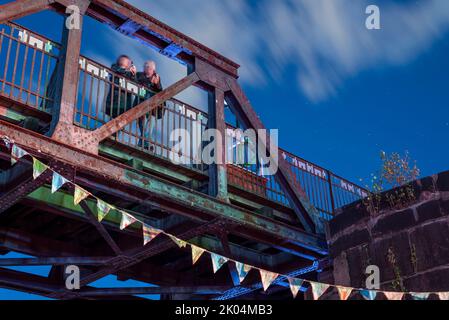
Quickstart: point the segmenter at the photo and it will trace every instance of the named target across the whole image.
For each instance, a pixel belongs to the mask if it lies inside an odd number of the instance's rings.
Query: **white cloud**
[[[360,72],[381,65],[399,66],[409,62],[431,46],[435,40],[449,30],[449,0],[433,0],[395,3],[391,1],[315,0],[266,0],[252,1],[253,6],[249,6],[249,1],[235,0],[128,0],[134,5],[219,52],[241,64],[241,78],[245,85],[261,87],[266,83],[267,78],[278,82],[289,81],[284,75],[289,68],[294,68],[297,83],[302,92],[312,101],[317,102],[336,94],[346,79]],[[365,25],[365,8],[369,5],[377,2],[381,12],[382,30],[366,30]],[[180,78],[178,73],[174,78]]]

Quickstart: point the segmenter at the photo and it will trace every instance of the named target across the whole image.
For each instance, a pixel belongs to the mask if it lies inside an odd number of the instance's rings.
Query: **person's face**
[[[156,68],[154,63],[146,63],[144,66],[144,71],[146,75],[150,75],[150,76],[154,74]]]
[[[129,68],[131,66],[131,62],[130,59],[123,57],[121,59],[120,57],[119,63],[120,67],[125,68]]]

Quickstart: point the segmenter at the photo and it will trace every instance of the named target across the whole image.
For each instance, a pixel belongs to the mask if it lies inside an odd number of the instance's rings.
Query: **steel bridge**
[[[226,143],[216,143],[216,153],[236,160],[233,164],[203,164],[193,148],[180,155],[186,164],[175,165],[169,158],[174,143],[168,138],[172,129],[184,129],[199,136],[207,129],[217,129],[235,144],[250,145],[252,140],[233,135],[233,126],[256,130],[265,128],[238,83],[239,65],[121,0],[16,0],[0,7],[0,136],[7,136],[18,145],[93,194],[182,239],[244,263],[288,275],[313,279],[326,264],[327,246],[318,220],[331,220],[338,208],[365,196],[367,191],[329,171],[284,150],[279,150],[279,169],[275,175],[265,175],[262,163],[243,165],[237,160],[237,148],[226,149]],[[281,276],[267,292],[262,291],[259,275],[251,272],[241,285],[233,262],[213,275],[210,259],[202,258],[192,267],[190,251],[178,248],[169,238],[162,236],[142,247],[141,232],[133,229],[119,230],[118,217],[110,215],[100,224],[92,214],[89,199],[75,207],[71,190],[63,188],[54,194],[50,192],[51,175],[46,173],[33,181],[31,160],[25,158],[11,167],[9,151],[2,144],[0,152],[0,255],[18,251],[33,258],[0,258],[0,287],[61,299],[138,299],[137,294],[160,294],[161,299],[184,299],[281,298],[290,297],[287,280]],[[109,68],[79,53],[85,17],[91,17],[185,65],[186,76],[146,101],[142,97],[149,89],[122,77]],[[62,24],[62,40],[58,43],[17,24],[13,20],[48,9],[65,16],[69,5],[76,5],[80,10],[80,29],[69,29]],[[193,85],[208,93],[209,103],[206,111],[178,100],[173,97]],[[120,280],[132,279],[155,285],[135,288],[94,288],[90,284],[108,275],[115,275]],[[81,267],[81,290],[71,291],[64,288],[64,266],[72,264]],[[125,99],[125,112],[116,116],[109,113],[107,95],[119,91],[118,99]],[[52,266],[47,278],[13,270],[8,266]],[[139,122],[154,119],[154,136],[147,137],[139,128]],[[225,112],[227,108],[236,116],[236,124],[225,123]],[[130,98],[137,103],[126,103]],[[268,138],[264,147],[271,145]]]

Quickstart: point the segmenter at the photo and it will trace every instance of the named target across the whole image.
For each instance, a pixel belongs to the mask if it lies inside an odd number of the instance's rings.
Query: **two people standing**
[[[156,63],[150,60],[145,62],[143,68],[143,72],[137,72],[137,69],[130,58],[122,54],[110,68],[117,74],[113,78],[110,91],[107,98],[105,111],[108,116],[114,118],[136,106],[142,102],[150,98],[159,92],[163,90],[160,77],[156,70]],[[140,130],[139,146],[146,149],[153,149],[149,145],[150,140],[154,141],[153,134],[155,121],[150,114],[140,118],[138,122],[139,132]],[[120,86],[121,77],[140,84],[147,89],[145,96],[141,98],[130,92]],[[163,118],[163,107],[158,107],[155,115],[157,119]]]

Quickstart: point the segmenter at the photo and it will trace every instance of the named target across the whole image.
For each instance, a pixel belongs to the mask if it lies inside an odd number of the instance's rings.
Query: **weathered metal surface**
[[[35,154],[39,154],[38,150],[47,157],[55,158],[62,162],[75,167],[79,170],[85,170],[92,173],[146,192],[150,195],[182,205],[192,215],[206,213],[250,228],[254,228],[261,232],[265,232],[274,236],[302,243],[307,247],[314,248],[319,252],[325,251],[325,244],[321,237],[304,232],[298,229],[243,210],[214,198],[208,197],[202,194],[183,187],[137,171],[103,158],[90,154],[39,135],[0,120],[0,135],[8,136],[19,144],[33,150]]]
[[[215,140],[214,143],[215,149],[216,163],[209,166],[209,194],[222,200],[228,201],[228,190],[226,158],[226,128],[224,112],[224,92],[216,87],[214,91],[209,93],[209,118],[208,129],[215,129],[221,136],[221,140]]]
[[[48,8],[50,4],[54,3],[54,0],[17,0],[0,6],[0,24],[8,20],[12,20],[44,10]]]
[[[93,132],[93,137],[99,142],[105,139],[123,128],[130,123],[156,108],[167,100],[178,94],[198,81],[199,77],[195,72],[190,74],[154,96],[150,99],[141,103],[130,110],[122,114],[116,118],[110,121]]]
[[[88,217],[88,218],[111,248],[115,253],[117,255],[118,255],[122,254],[122,250],[120,248],[114,240],[109,234],[104,225],[100,223],[92,211],[87,204],[83,201],[80,205],[85,212]]]
[[[15,188],[0,197],[0,214],[6,210],[22,200],[26,196],[44,184],[50,181],[51,176],[51,172],[45,172],[36,179],[35,180],[31,177],[21,183]]]
[[[295,270],[309,260],[320,258],[328,252],[322,236],[317,234],[309,214],[317,215],[317,211],[303,190],[293,170],[294,165],[327,183],[332,196],[333,187],[350,190],[354,187],[323,169],[305,164],[306,168],[300,168],[301,160],[291,155],[284,157],[285,153],[279,155],[279,172],[276,177],[281,189],[277,194],[283,199],[278,213],[265,210],[260,204],[274,205],[268,197],[266,191],[279,189],[272,179],[266,183],[258,197],[240,198],[240,207],[229,204],[227,166],[220,164],[211,167],[209,175],[189,169],[163,168],[165,163],[142,160],[134,168],[99,156],[99,143],[108,138],[108,147],[102,147],[102,153],[117,159],[134,160],[134,153],[129,155],[118,154],[110,142],[121,134],[135,135],[125,129],[153,112],[166,101],[193,84],[211,93],[210,109],[205,122],[209,128],[217,128],[222,134],[223,140],[216,150],[224,160],[226,129],[224,114],[224,97],[232,97],[237,113],[249,128],[260,129],[264,127],[236,80],[238,65],[121,0],[73,0],[33,1],[23,0],[0,7],[0,22],[52,7],[64,15],[63,8],[71,4],[76,4],[86,14],[108,24],[124,34],[144,41],[160,49],[161,53],[188,65],[189,75],[165,90],[117,117],[94,128],[87,128],[82,121],[77,122],[77,97],[81,70],[95,76],[90,68],[84,68],[79,53],[82,29],[64,30],[63,43],[60,50],[53,124],[54,131],[53,138],[47,138],[0,120],[0,136],[5,135],[43,161],[54,160],[60,170],[70,169],[70,179],[95,192],[111,197],[120,204],[124,201],[134,202],[137,206],[147,206],[149,214],[136,214],[139,218],[204,248],[253,265],[271,270],[283,263],[281,271]],[[34,283],[22,275],[12,275],[13,281],[5,281],[0,270],[0,284],[61,299],[113,296],[128,298],[134,294],[152,293],[159,294],[223,294],[222,297],[233,297],[260,289],[259,283],[227,290],[231,282],[224,272],[214,276],[220,287],[176,287],[163,285],[159,288],[123,288],[89,289],[87,284],[109,274],[158,282],[159,275],[168,283],[184,284],[178,276],[186,278],[185,283],[201,283],[196,281],[197,274],[203,273],[190,270],[176,276],[175,270],[183,270],[191,266],[190,255],[181,256],[171,263],[172,273],[161,271],[151,263],[151,258],[160,255],[170,256],[169,252],[176,246],[166,236],[158,237],[145,247],[135,246],[134,241],[140,242],[141,231],[135,225],[123,231],[116,230],[121,216],[116,212],[111,212],[101,224],[94,217],[95,204],[93,200],[84,201],[81,206],[73,206],[73,197],[62,190],[54,194],[49,193],[48,187],[43,187],[39,178],[48,178],[49,171],[28,185],[29,180],[20,188],[0,198],[0,207],[19,202],[47,215],[38,225],[50,224],[44,232],[55,239],[41,237],[42,230],[33,235],[32,221],[19,220],[25,231],[0,228],[0,242],[4,250],[14,250],[42,257],[30,259],[7,259],[3,265],[19,264],[38,265],[45,262],[54,265],[50,277],[52,281],[59,276],[65,262],[74,262],[92,267],[83,269],[82,285],[86,288],[76,294],[57,286],[47,284],[37,278]],[[72,236],[85,231],[95,242],[95,248],[83,248],[61,241],[53,241],[67,234]],[[180,185],[192,179],[209,180],[210,196]],[[238,286],[238,277],[234,263],[229,263],[232,281]],[[58,219],[71,222],[68,230],[60,230],[57,223],[51,224]],[[4,118],[20,119],[21,114],[11,114],[8,106],[3,114]],[[104,260],[98,258],[98,251],[118,256]],[[185,109],[185,116],[196,120],[200,113],[192,109],[190,114]],[[293,275],[316,271],[313,266],[295,271]],[[289,205],[291,205],[306,231],[292,225],[299,225]],[[278,279],[276,285],[288,289],[287,279]],[[325,198],[319,212],[330,213]],[[97,65],[100,78],[108,74],[106,69]],[[203,268],[208,266],[203,260],[194,267]],[[64,258],[55,258],[54,251],[58,249]],[[255,206],[259,212],[250,211],[241,208]],[[142,172],[143,168],[155,172],[157,176]],[[19,92],[27,90],[20,80]],[[266,249],[274,250],[277,254],[265,254]],[[38,93],[38,99],[51,99]],[[10,223],[13,209],[7,212]],[[204,234],[219,234],[219,239]],[[88,117],[94,116],[89,105]],[[87,225],[89,220],[97,230]],[[6,159],[4,153],[0,153],[1,159]],[[287,222],[275,221],[275,217]],[[251,252],[255,245],[259,250]],[[167,176],[169,181],[158,177]],[[336,208],[333,201],[331,211]]]
[[[76,128],[73,123],[77,93],[79,63],[83,23],[83,16],[91,1],[85,0],[72,0],[71,3],[77,6],[80,10],[79,21],[79,28],[67,29],[65,23],[63,24],[62,41],[62,49],[56,74],[55,91],[55,103],[52,109],[53,115],[50,131],[52,135],[53,139],[74,145],[81,149],[96,152],[98,146],[86,139],[92,134],[88,131],[80,128]]]

